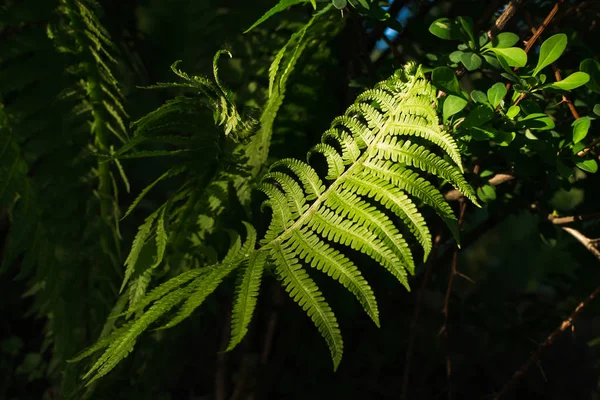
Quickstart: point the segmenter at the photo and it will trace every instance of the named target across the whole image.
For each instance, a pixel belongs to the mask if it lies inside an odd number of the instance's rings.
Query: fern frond
[[[236,284],[235,297],[232,314],[231,327],[231,339],[226,351],[230,351],[238,345],[247,333],[249,324],[256,306],[262,276],[266,261],[267,254],[261,252],[256,252],[250,259],[245,267],[240,273]]]
[[[241,272],[237,281],[232,323],[232,337],[227,350],[233,349],[245,335],[255,307],[263,271],[273,265],[279,279],[290,296],[310,317],[329,347],[335,370],[342,358],[343,342],[335,314],[304,267],[309,266],[325,273],[342,284],[357,298],[369,316],[379,325],[377,304],[372,290],[343,248],[347,247],[365,254],[389,271],[409,290],[408,274],[414,274],[415,265],[412,246],[413,240],[421,246],[425,260],[432,247],[430,230],[416,205],[422,203],[431,207],[454,230],[456,218],[438,189],[420,174],[426,172],[446,180],[473,198],[473,192],[462,175],[453,137],[438,129],[434,90],[416,64],[408,64],[405,68],[359,97],[343,116],[334,119],[330,129],[323,134],[322,142],[309,151],[308,156],[322,154],[328,165],[324,180],[310,164],[288,158],[274,163],[256,187],[267,196],[262,206],[271,208],[272,218],[264,236],[256,247],[256,234],[249,224],[246,242],[242,245],[240,238],[234,238],[232,246],[222,263],[211,267],[204,273],[188,275],[180,282],[174,278],[151,293],[136,306],[154,304],[135,321],[134,336],[116,337],[115,342],[123,342],[119,352],[125,352],[147,322],[157,318],[159,304],[183,303],[177,315],[163,327],[174,326],[193,312],[228,274],[237,269]],[[447,161],[426,148],[427,143],[438,148],[453,161]],[[419,136],[419,143],[397,140],[398,135]],[[96,376],[109,370],[95,367]],[[115,350],[110,348],[106,351],[113,360]],[[171,294],[185,292],[186,299]]]

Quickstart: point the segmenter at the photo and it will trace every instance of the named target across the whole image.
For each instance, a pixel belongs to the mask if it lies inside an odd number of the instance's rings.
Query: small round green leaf
[[[463,51],[458,50],[449,54],[449,58],[452,62],[457,63],[459,63],[461,60],[462,55],[464,54]]]
[[[461,55],[461,61],[463,64],[469,71],[473,71],[477,69],[481,66],[482,62],[482,60],[480,56],[474,53],[470,52],[466,52]]]
[[[600,116],[600,104],[597,104],[593,107],[593,111],[596,115]]]
[[[567,44],[567,36],[561,32],[560,34],[556,34],[545,40],[540,49],[540,53],[537,65],[533,72],[533,76],[537,75],[541,70],[555,61],[561,56],[565,49]]]
[[[578,71],[570,75],[564,79],[560,81],[551,84],[547,87],[563,90],[569,91],[576,88],[584,85],[590,80],[590,76],[587,73]]]
[[[493,85],[487,92],[487,96],[489,101],[495,110],[507,94],[507,89],[503,83],[498,82]]]
[[[502,32],[496,37],[491,41],[491,46],[497,48],[508,48],[514,46],[519,40],[519,36],[511,32]]]
[[[446,40],[451,40],[456,38],[453,32],[454,28],[453,23],[449,18],[440,18],[433,22],[429,27],[429,32],[439,38]]]
[[[507,110],[506,115],[508,118],[512,119],[518,115],[520,111],[520,107],[518,106],[512,106]]]
[[[332,3],[336,9],[340,10],[346,7],[347,5],[347,0],[332,0]]]
[[[488,102],[486,94],[481,91],[477,90],[473,90],[471,93],[471,98],[472,98],[474,102],[484,104]]]
[[[444,122],[448,120],[451,116],[456,114],[463,110],[467,104],[467,101],[461,97],[459,97],[454,95],[450,95],[446,97],[446,98],[443,104],[443,118]]]

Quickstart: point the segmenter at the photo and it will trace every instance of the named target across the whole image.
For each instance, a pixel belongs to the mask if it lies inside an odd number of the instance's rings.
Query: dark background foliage
[[[600,282],[599,260],[559,225],[550,222],[547,215],[587,215],[599,212],[600,185],[597,176],[577,169],[572,179],[560,179],[539,154],[521,160],[519,151],[488,150],[486,142],[468,142],[462,149],[469,182],[478,189],[490,178],[473,171],[512,172],[516,178],[495,187],[495,199],[486,201],[481,210],[467,205],[453,284],[448,288],[455,253],[449,232],[438,226],[431,228],[440,241],[427,264],[418,266],[409,293],[367,259],[361,266],[380,303],[382,327],[377,329],[348,292],[338,285],[314,276],[335,310],[344,334],[346,354],[338,371],[333,373],[326,345],[302,310],[291,301],[272,276],[266,276],[249,334],[235,352],[223,353],[228,341],[233,280],[227,280],[195,315],[173,329],[145,333],[130,356],[95,385],[91,399],[303,399],[312,398],[387,399],[492,398]],[[4,268],[0,286],[0,399],[55,399],[70,391],[73,398],[84,398],[78,378],[84,369],[64,362],[97,338],[116,298],[122,276],[104,267],[95,237],[83,237],[88,225],[99,223],[88,203],[91,190],[81,178],[68,176],[83,143],[63,142],[58,135],[22,141],[23,157],[29,164],[27,174],[45,201],[40,212],[65,253],[43,273],[65,281],[57,286],[64,316],[57,315],[56,301],[46,308],[24,269],[38,264],[21,256]],[[228,48],[234,56],[220,64],[221,79],[235,93],[237,104],[262,108],[267,98],[268,68],[275,54],[312,13],[309,6],[294,6],[247,34],[241,33],[273,5],[274,1],[104,0],[100,17],[117,47],[119,57],[118,76],[131,122],[173,97],[173,92],[141,90],[137,87],[173,80],[169,66],[180,58],[182,70],[211,77],[212,58],[219,49]],[[456,42],[440,40],[427,30],[440,17],[471,16],[477,32],[489,29],[507,5],[502,1],[394,0],[387,11],[404,26],[400,34],[348,7],[331,18],[309,45],[290,78],[286,98],[276,118],[269,161],[291,156],[301,158],[360,91],[384,78],[408,60],[433,68],[448,64],[447,55],[456,49]],[[44,36],[47,23],[57,23],[54,0],[11,0],[0,6],[0,99],[12,115],[28,115],[15,130],[28,130],[24,122],[61,125],[67,112],[52,100],[64,84],[69,55],[59,54]],[[505,398],[542,399],[598,399],[600,348],[589,343],[600,335],[600,302],[590,302],[568,330],[554,338],[518,380],[514,391]],[[584,58],[600,59],[600,5],[594,1],[529,1],[523,3],[503,29],[520,35],[520,48],[558,3],[558,11],[544,31],[542,40],[562,31],[569,39],[568,49],[556,64],[562,71],[576,71]],[[140,191],[173,164],[169,158],[122,160],[132,186],[130,193],[120,190],[119,207],[125,211]],[[161,182],[121,224],[123,260],[140,223],[176,190],[180,180]],[[461,76],[462,89],[486,91],[495,81],[507,82],[496,73],[484,69]],[[592,116],[600,95],[581,87],[569,95],[580,114]],[[557,125],[570,126],[573,118],[565,103],[545,102]],[[574,223],[573,227],[590,238],[600,237],[598,218]],[[11,46],[32,46],[26,61],[8,61]],[[10,225],[7,208],[0,208],[0,243],[5,243]],[[244,213],[233,204],[222,225],[237,226]],[[227,247],[226,236],[214,236],[212,246],[220,256]],[[207,133],[214,129],[212,114],[201,115]],[[160,272],[161,281],[178,273],[176,266]],[[593,122],[587,142],[597,137],[598,124]],[[29,105],[53,115],[27,114]],[[257,226],[269,222],[256,210]],[[25,247],[33,246],[34,230],[25,229],[31,239]],[[529,54],[534,58],[540,48],[536,45]]]

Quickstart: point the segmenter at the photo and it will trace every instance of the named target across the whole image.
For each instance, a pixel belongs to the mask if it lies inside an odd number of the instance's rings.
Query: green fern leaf
[[[126,268],[125,274],[120,291],[122,292],[132,274],[133,274],[139,256],[145,244],[152,232],[152,228],[156,219],[163,211],[161,207],[145,219],[147,220],[138,228],[138,232],[135,237],[129,254],[124,264]]]
[[[253,312],[256,306],[262,275],[266,261],[267,254],[260,252],[256,252],[250,259],[247,266],[241,271],[236,283],[235,298],[233,308],[231,326],[231,339],[226,351],[231,351],[239,344],[246,334],[248,330],[248,326],[252,317]]]
[[[275,162],[257,186],[267,196],[262,206],[271,208],[271,221],[257,249],[255,230],[247,223],[248,234],[244,245],[237,236],[223,262],[201,270],[196,274],[186,273],[160,286],[144,298],[128,313],[153,304],[148,310],[140,314],[128,332],[118,336],[93,368],[94,377],[107,372],[116,360],[130,349],[136,336],[162,314],[162,309],[182,303],[178,313],[163,328],[174,326],[190,315],[220,283],[227,275],[239,268],[232,322],[232,336],[228,351],[240,342],[245,335],[256,304],[263,270],[273,265],[285,289],[310,317],[329,347],[335,369],[339,365],[343,351],[341,332],[334,314],[317,286],[305,270],[306,266],[320,270],[339,282],[357,298],[369,316],[379,325],[377,304],[372,290],[357,268],[341,249],[347,247],[365,254],[389,271],[409,290],[407,274],[414,274],[413,240],[420,245],[426,258],[432,247],[430,231],[416,204],[420,202],[432,208],[454,231],[456,218],[438,189],[420,174],[425,172],[446,180],[470,198],[474,198],[473,191],[462,175],[453,137],[439,129],[435,106],[435,91],[416,64],[408,64],[405,68],[359,97],[343,116],[334,119],[330,128],[309,154],[322,154],[327,162],[326,183],[308,163],[290,159]],[[427,143],[440,148],[453,162],[447,161],[426,148]],[[419,136],[419,143],[398,140],[398,136]],[[402,226],[410,234],[405,237],[401,232]],[[341,250],[332,248],[330,242],[338,244]]]
[[[309,0],[280,0],[276,5],[269,10],[250,27],[243,33],[247,33],[261,24],[267,20],[274,15],[287,9],[287,8],[297,4],[305,3]],[[316,8],[315,4],[312,6]]]
[[[294,252],[282,245],[273,244],[271,254],[277,265],[276,269],[279,274],[285,289],[293,300],[297,302],[313,321],[319,331],[325,339],[329,347],[332,357],[334,368],[336,370],[342,358],[343,350],[343,343],[340,330],[336,319],[330,307],[325,300],[314,282],[302,267],[298,259],[294,256]]]

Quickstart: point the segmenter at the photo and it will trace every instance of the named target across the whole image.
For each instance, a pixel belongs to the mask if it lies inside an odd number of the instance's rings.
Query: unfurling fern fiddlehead
[[[231,271],[238,270],[232,321],[232,336],[229,349],[234,348],[245,335],[255,307],[263,270],[273,267],[286,290],[311,318],[330,348],[335,370],[342,358],[343,342],[336,318],[315,283],[305,270],[305,265],[318,269],[337,280],[355,295],[374,322],[379,325],[377,304],[372,290],[352,260],[334,247],[333,243],[351,248],[369,256],[389,271],[408,289],[407,273],[414,273],[414,259],[407,240],[388,214],[397,216],[422,247],[426,258],[432,247],[431,234],[413,199],[432,207],[454,232],[457,219],[439,191],[416,171],[422,171],[442,178],[476,202],[473,191],[464,178],[457,146],[452,137],[439,129],[435,91],[416,64],[408,64],[405,68],[361,95],[343,116],[335,118],[330,129],[323,134],[322,141],[309,152],[309,158],[318,153],[328,162],[325,182],[308,163],[286,158],[273,164],[258,186],[268,197],[264,204],[272,209],[272,220],[258,247],[256,230],[247,223],[247,236],[243,244],[238,236],[221,264],[184,273],[159,286],[128,311],[128,316],[137,311],[136,318],[80,355],[80,359],[102,348],[108,347],[87,374],[93,380],[109,372],[132,348],[138,335],[169,310],[179,305],[179,311],[163,328],[174,326],[192,313]],[[424,146],[431,143],[449,157],[450,162]]]

